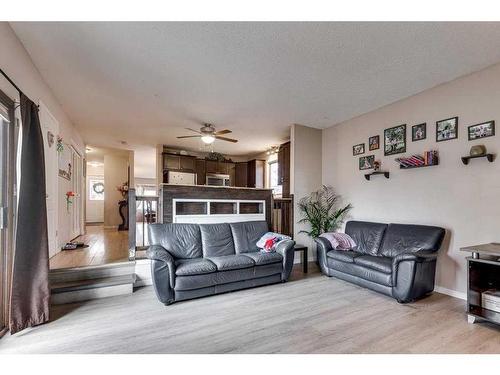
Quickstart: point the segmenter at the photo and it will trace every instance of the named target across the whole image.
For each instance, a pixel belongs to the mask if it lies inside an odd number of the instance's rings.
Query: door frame
[[[10,124],[7,129],[7,148],[5,152],[7,168],[0,172],[4,174],[6,189],[6,205],[7,209],[5,213],[7,217],[5,221],[6,227],[1,230],[0,239],[2,242],[0,245],[4,247],[2,252],[0,248],[0,286],[1,290],[0,297],[0,338],[8,331],[10,308],[10,287],[12,271],[12,264],[15,242],[15,227],[17,208],[17,177],[16,170],[17,166],[16,161],[19,124],[15,109],[15,102],[0,89],[0,102],[8,108]]]

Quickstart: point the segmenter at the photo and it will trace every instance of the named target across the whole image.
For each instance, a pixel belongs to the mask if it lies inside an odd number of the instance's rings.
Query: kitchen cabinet
[[[286,143],[281,145],[278,154],[278,184],[282,186],[282,197],[290,197],[290,142]]]
[[[237,162],[239,163],[235,163],[235,174],[234,185],[238,187],[247,187],[248,170],[248,166],[247,162]]]
[[[259,160],[256,159],[248,161],[247,166],[248,170],[247,175],[247,187],[256,188],[264,188],[265,174],[265,160]]]
[[[197,181],[197,185],[205,185],[206,181],[206,161],[203,159],[196,159],[196,165],[195,170],[196,168]]]
[[[231,186],[235,186],[235,163],[226,163],[227,170],[227,174],[228,174],[230,178],[230,182]]]
[[[170,170],[190,172],[195,172],[195,167],[196,159],[194,156],[182,155],[171,154],[165,153],[163,156],[163,169]]]
[[[218,172],[218,162],[216,161],[210,160],[206,160],[206,173],[208,174],[212,173],[213,174],[217,174]]]

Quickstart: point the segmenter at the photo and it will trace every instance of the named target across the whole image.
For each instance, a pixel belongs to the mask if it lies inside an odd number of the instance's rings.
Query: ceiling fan
[[[217,139],[234,143],[238,142],[238,140],[220,136],[225,134],[232,133],[232,131],[227,129],[219,131],[216,131],[215,127],[211,124],[205,123],[200,129],[199,131],[190,128],[186,128],[186,129],[199,134],[195,135],[177,136],[178,139],[189,138],[201,138],[202,142],[206,144],[211,144]]]

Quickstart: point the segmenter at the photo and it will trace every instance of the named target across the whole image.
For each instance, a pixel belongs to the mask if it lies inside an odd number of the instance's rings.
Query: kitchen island
[[[163,183],[160,187],[159,216],[164,223],[213,223],[266,220],[271,228],[272,193],[271,189],[197,185],[183,185]]]

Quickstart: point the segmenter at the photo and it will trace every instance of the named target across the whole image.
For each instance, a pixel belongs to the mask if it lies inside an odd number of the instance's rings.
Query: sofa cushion
[[[256,244],[259,239],[266,233],[268,232],[268,225],[266,221],[252,221],[248,222],[231,223],[229,224],[233,235],[234,240],[235,252],[239,254],[249,252],[255,252],[259,250]]]
[[[262,252],[258,252],[246,253],[242,255],[250,258],[254,261],[256,265],[262,265],[276,263],[280,263],[283,261],[283,257],[279,253],[273,252]]]
[[[357,245],[354,249],[355,252],[371,255],[377,255],[383,239],[387,226],[387,224],[359,221],[350,221],[346,223],[345,233],[352,237]]]
[[[327,253],[327,257],[329,257],[336,260],[345,262],[352,263],[354,258],[362,255],[353,251],[332,250]]]
[[[392,273],[392,258],[386,257],[366,255],[361,255],[354,259],[354,263],[363,266],[368,267],[375,270],[390,274]]]
[[[216,265],[207,259],[201,258],[191,259],[178,260],[175,262],[176,268],[175,272],[177,276],[181,276],[196,275],[205,274],[214,272],[218,271]]]
[[[444,238],[445,232],[443,228],[432,226],[401,224],[390,224],[387,229],[379,254],[390,257],[394,257],[402,253],[415,252],[422,250],[434,251],[438,251]]]
[[[203,253],[203,257],[216,257],[235,254],[232,232],[230,226],[226,222],[221,224],[200,224],[201,238]]]
[[[159,223],[149,224],[149,239],[151,245],[161,245],[176,258],[184,259],[197,258],[202,257],[202,250],[201,237],[199,225],[195,224],[187,224],[169,223],[165,224]]]
[[[222,271],[242,269],[254,267],[255,263],[252,259],[246,256],[237,254],[238,255],[231,255],[216,257],[212,257],[206,258],[216,265],[218,271]]]
[[[336,261],[329,257],[328,262],[329,267],[337,271],[349,274],[350,275],[379,284],[387,286],[392,286],[392,274],[389,274],[372,269],[365,266],[361,266],[353,263],[349,263]]]
[[[175,284],[174,291],[188,290],[192,290],[209,287],[214,287],[217,283],[217,271],[212,273],[195,275],[183,276],[177,276],[175,279]],[[176,297],[177,300],[177,294]]]

